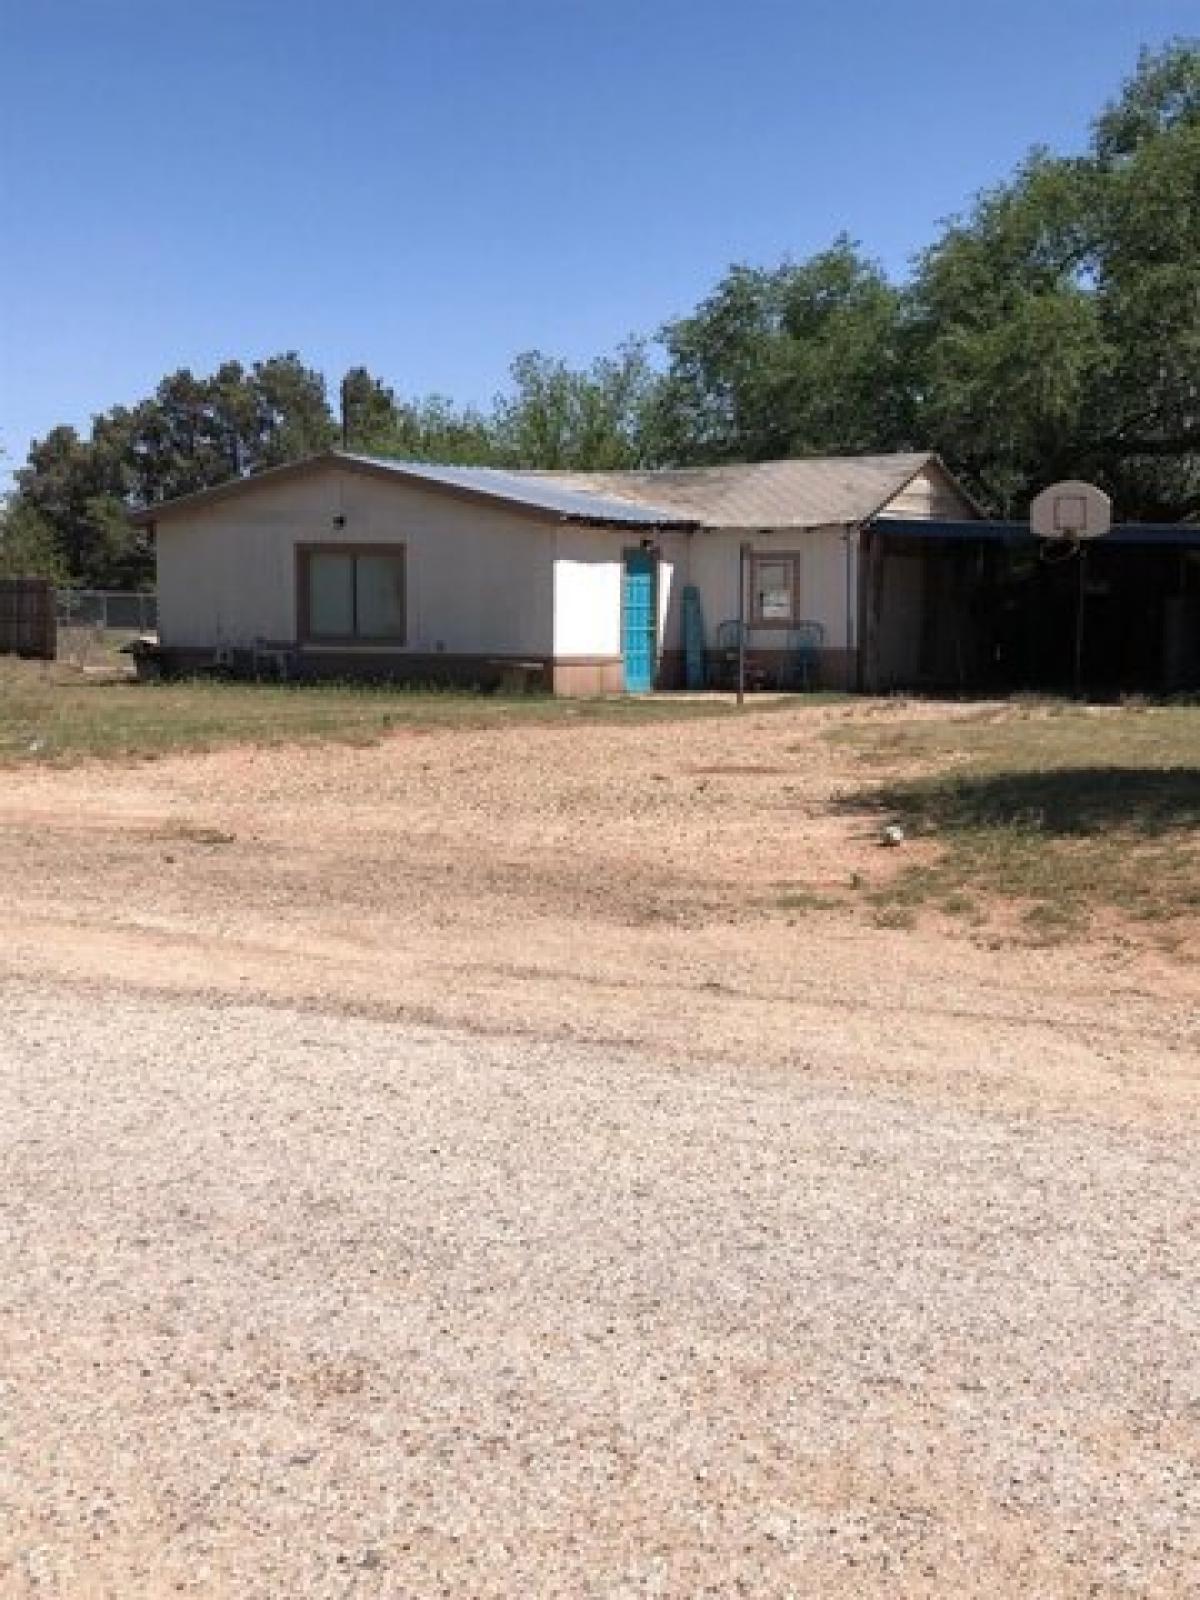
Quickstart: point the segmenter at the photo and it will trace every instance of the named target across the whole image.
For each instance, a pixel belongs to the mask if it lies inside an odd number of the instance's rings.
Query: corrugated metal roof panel
[[[649,526],[691,526],[695,519],[685,515],[677,508],[655,504],[649,496],[635,500],[607,495],[589,487],[578,488],[551,475],[482,467],[457,466],[405,461],[338,451],[338,458],[392,471],[410,480],[424,481],[529,506],[560,515],[569,520]]]

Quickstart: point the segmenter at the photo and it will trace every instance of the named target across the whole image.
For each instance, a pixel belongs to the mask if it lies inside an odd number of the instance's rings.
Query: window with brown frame
[[[299,547],[297,554],[297,607],[300,639],[311,642],[404,644],[406,637],[406,553],[404,545],[325,545]]]
[[[786,627],[793,624],[798,614],[797,599],[798,563],[794,555],[751,555],[750,570],[751,596],[751,625],[761,627]]]

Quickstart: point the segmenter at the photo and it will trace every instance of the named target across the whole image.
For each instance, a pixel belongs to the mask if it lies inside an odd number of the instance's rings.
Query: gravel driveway
[[[745,1061],[684,1067],[602,1046],[503,1039],[228,1001],[8,980],[0,986],[0,1593],[27,1596],[661,1596],[1180,1595],[1200,1593],[1200,1195],[1194,1138],[1170,1129],[952,1104]]]

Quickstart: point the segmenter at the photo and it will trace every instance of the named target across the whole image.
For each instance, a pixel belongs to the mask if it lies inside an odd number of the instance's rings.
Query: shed
[[[863,531],[861,588],[862,688],[877,692],[901,688],[955,692],[1084,691],[1095,694],[1182,692],[1200,688],[1200,525],[1115,523],[1104,535],[1076,542],[1039,540],[1027,523],[958,519],[886,519]]]

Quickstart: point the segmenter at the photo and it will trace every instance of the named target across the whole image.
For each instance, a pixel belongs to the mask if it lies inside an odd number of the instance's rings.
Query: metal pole
[[[846,659],[845,676],[847,689],[861,687],[857,670],[852,674],[851,663],[854,657],[854,617],[855,613],[853,591],[854,561],[854,533],[848,528],[845,534],[845,639]],[[861,523],[859,529],[861,537]]]
[[[347,396],[347,381],[344,375],[340,385],[341,438],[342,449],[347,450],[349,446],[349,422]]]
[[[746,569],[751,546],[743,541],[739,546],[738,573],[739,577],[738,614],[738,673],[737,706],[744,707],[746,671]]]
[[[1078,578],[1075,635],[1074,674],[1074,690],[1077,697],[1081,696],[1083,685],[1083,656],[1086,580],[1086,546],[1080,543],[1077,554]]]

